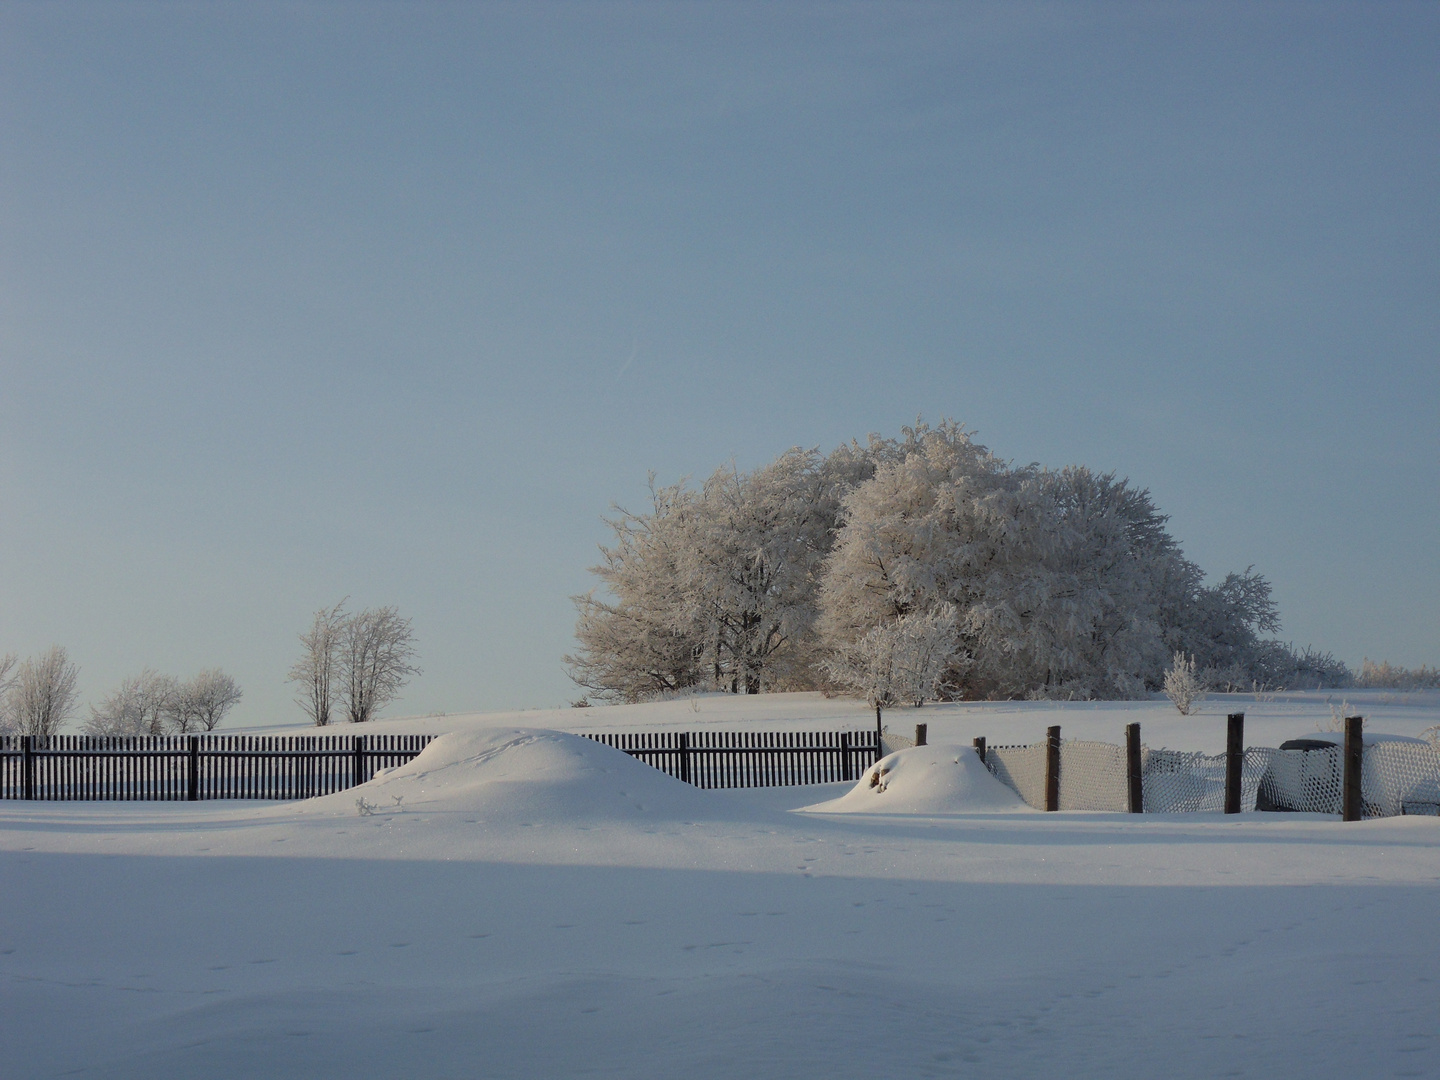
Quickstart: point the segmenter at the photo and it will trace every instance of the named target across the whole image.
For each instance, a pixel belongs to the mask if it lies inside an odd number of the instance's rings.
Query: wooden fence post
[[[1241,783],[1244,757],[1243,740],[1244,712],[1227,715],[1227,735],[1224,814],[1237,814],[1241,812]]]
[[[1047,729],[1046,785],[1046,811],[1053,812],[1059,810],[1060,772],[1060,726],[1052,726]]]
[[[876,759],[877,763],[884,755],[883,746],[883,728],[881,720],[881,708],[877,703],[876,708]]]
[[[1363,746],[1363,716],[1344,717],[1344,738],[1343,757],[1342,816],[1344,821],[1360,821],[1363,816],[1362,786]]]
[[[852,778],[851,765],[850,737],[849,732],[842,732],[840,736],[842,778],[844,782],[850,782]]]
[[[1143,813],[1143,787],[1141,735],[1140,725],[1137,721],[1126,725],[1125,733],[1126,738],[1127,789],[1128,809],[1130,813]]]
[[[188,801],[198,801],[199,777],[199,736],[192,734],[189,738],[188,783]]]
[[[23,776],[22,783],[24,800],[34,800],[34,768],[33,735],[24,735],[22,744],[23,752]]]
[[[679,732],[677,743],[679,758],[680,781],[687,783],[691,783],[690,772],[689,736],[687,732]]]
[[[928,725],[925,723],[918,723],[915,728],[915,746],[923,746],[927,744],[927,737]]]
[[[972,744],[982,764],[986,762],[986,737],[981,736],[973,739]]]
[[[354,769],[354,786],[359,786],[366,782],[365,772],[365,754],[364,743],[365,737],[357,735],[354,739],[354,747],[353,751],[354,759],[353,765]]]

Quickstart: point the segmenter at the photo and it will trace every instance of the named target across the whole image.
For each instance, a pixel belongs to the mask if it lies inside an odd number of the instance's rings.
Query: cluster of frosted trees
[[[243,695],[235,680],[218,669],[205,670],[187,682],[146,669],[135,677],[127,679],[91,711],[84,725],[85,734],[100,736],[177,734],[214,730]],[[48,651],[17,664],[15,656],[0,657],[0,730],[24,735],[51,736],[74,715],[78,697],[78,669],[62,646],[53,646]]]
[[[1262,635],[1279,630],[1278,615],[1266,579],[1248,570],[1207,586],[1201,569],[1185,558],[1146,491],[1083,467],[1014,466],[995,457],[955,423],[906,428],[901,438],[852,442],[827,455],[795,448],[753,473],[721,468],[700,486],[651,487],[651,507],[640,513],[619,509],[609,522],[615,538],[594,570],[601,587],[578,598],[577,651],[566,658],[575,681],[604,699],[633,700],[689,688],[757,691],[818,688],[858,694],[880,704],[937,698],[1133,698],[1159,688],[1176,651],[1191,656],[1213,686],[1311,683],[1345,670],[1327,654],[1301,653]]]
[[[91,714],[84,726],[87,734],[98,736],[180,734],[215,730],[231,708],[241,700],[242,692],[235,680],[219,669],[206,670],[186,682],[147,668],[134,677],[128,678],[98,706],[91,706]]]

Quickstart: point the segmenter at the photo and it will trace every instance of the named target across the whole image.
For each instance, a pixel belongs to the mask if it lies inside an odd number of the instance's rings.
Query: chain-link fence
[[[1334,744],[1301,749],[1246,748],[1238,757],[1240,811],[1269,810],[1340,814],[1343,806],[1343,751]],[[1440,751],[1420,740],[1379,738],[1363,747],[1361,795],[1364,817],[1380,817],[1407,814],[1440,815]],[[1229,755],[1141,747],[1139,757],[1144,813],[1221,812],[1225,810]],[[1058,810],[1129,811],[1130,758],[1124,745],[1067,739],[1058,747]],[[1051,758],[1046,741],[1031,744],[986,747],[984,760],[990,772],[1036,809],[1045,810]]]
[[[1014,790],[1031,806],[1043,810],[1045,805],[1047,771],[1047,747],[1044,742],[1030,745],[1006,746],[992,746],[987,748],[985,760],[988,768],[995,776]]]

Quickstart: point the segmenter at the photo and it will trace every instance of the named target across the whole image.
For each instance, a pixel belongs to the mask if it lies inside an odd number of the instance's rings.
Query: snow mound
[[[496,729],[442,735],[409,763],[382,772],[366,784],[313,801],[320,809],[331,803],[353,814],[358,800],[363,799],[379,814],[398,808],[403,811],[462,812],[494,824],[532,825],[623,820],[692,819],[716,810],[714,795],[676,780],[618,750],[581,736],[549,730]]]
[[[928,815],[1030,809],[1018,795],[991,774],[970,746],[943,743],[905,749],[886,757],[871,767],[852,790],[840,798],[802,808],[809,812],[834,813],[887,813]]]

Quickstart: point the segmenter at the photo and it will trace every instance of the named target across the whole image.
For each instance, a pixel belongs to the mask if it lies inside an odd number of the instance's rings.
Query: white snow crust
[[[1207,750],[1223,745],[1227,700],[1177,723],[1153,703],[961,705],[886,713],[892,728],[927,720],[933,745],[892,755],[884,793],[859,785],[728,791],[697,791],[605,746],[550,726],[610,727],[859,728],[874,719],[864,708],[807,694],[599,709],[394,721],[368,730],[448,732],[414,761],[353,790],[298,803],[0,803],[0,1076],[139,1078],[656,1078],[1033,1077],[1438,1076],[1440,819],[1411,817],[1346,824],[1317,814],[1145,815],[1033,812],[991,785],[967,745],[974,734],[998,743],[1035,741],[1054,722],[1070,737],[1119,739],[1125,721],[1141,718],[1148,744]],[[1256,703],[1247,741],[1269,745],[1311,733],[1331,716],[1323,695]],[[1415,735],[1440,719],[1440,695],[1351,695],[1348,701],[1380,730]]]

